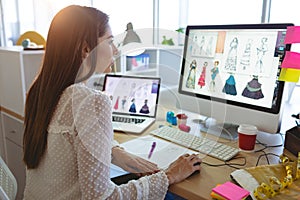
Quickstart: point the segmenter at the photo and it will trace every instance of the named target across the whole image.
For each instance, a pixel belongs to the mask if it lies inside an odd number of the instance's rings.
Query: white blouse
[[[37,169],[26,170],[26,185],[24,194],[24,198],[29,200],[36,199],[66,200],[75,199],[163,199],[168,189],[168,180],[164,171],[135,180],[130,181],[126,184],[118,186],[111,182],[110,177],[111,150],[113,138],[113,133],[111,121],[111,101],[109,97],[100,91],[96,91],[86,87],[84,84],[74,84],[66,89],[63,93],[60,99],[48,129],[48,134],[47,149]]]

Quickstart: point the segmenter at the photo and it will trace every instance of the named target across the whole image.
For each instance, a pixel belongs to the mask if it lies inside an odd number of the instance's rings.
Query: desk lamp
[[[125,38],[123,40],[122,45],[120,51],[122,51],[122,53],[128,56],[134,56],[142,54],[145,50],[146,49],[142,48],[142,43],[140,38],[137,33],[133,30],[133,26],[131,22],[130,21],[127,25]]]
[[[127,25],[126,32],[127,30],[127,33],[123,41],[123,45],[125,45],[133,42],[140,43],[141,43],[141,39],[140,38],[137,34],[133,29],[133,26],[131,22],[130,21]]]

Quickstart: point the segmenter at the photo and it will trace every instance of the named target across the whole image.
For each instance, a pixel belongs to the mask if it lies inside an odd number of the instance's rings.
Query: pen
[[[154,150],[156,146],[156,142],[153,142],[149,153],[148,155],[148,159],[150,159]]]

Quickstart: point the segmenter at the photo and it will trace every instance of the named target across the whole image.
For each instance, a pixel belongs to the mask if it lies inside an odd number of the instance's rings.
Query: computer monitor
[[[242,124],[251,124],[256,126],[261,131],[272,133],[278,132],[280,127],[280,117],[283,92],[284,86],[284,82],[278,80],[282,61],[286,50],[290,50],[290,45],[285,45],[284,43],[287,27],[294,24],[287,23],[285,24],[253,24],[219,25],[187,26],[186,33],[178,92],[180,97],[177,103],[177,107],[183,110],[194,112],[206,117],[193,120],[201,125],[201,130],[214,133],[222,137],[237,138],[237,125]]]

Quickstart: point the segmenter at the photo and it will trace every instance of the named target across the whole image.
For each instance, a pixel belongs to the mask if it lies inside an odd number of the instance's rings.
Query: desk
[[[226,181],[231,180],[230,175],[235,169],[228,166],[214,167],[203,164],[202,165],[201,173],[194,175],[183,181],[174,185],[170,186],[169,190],[174,193],[184,198],[189,199],[211,199],[210,194],[212,188],[221,183],[225,183]],[[158,128],[159,124],[160,125],[165,123],[164,119],[158,119],[155,124],[154,124],[141,135],[134,135],[115,132],[114,138],[120,143],[122,143],[138,137],[147,135],[152,130]],[[272,145],[283,144],[282,137],[277,134],[260,133],[257,138],[259,142],[266,143]],[[242,167],[242,168],[255,166],[258,160],[258,157],[264,153],[262,152],[252,153],[240,152],[237,157],[246,157],[246,165]],[[290,157],[291,154],[283,149],[283,146],[280,147],[264,149],[266,153],[273,153],[279,155],[283,153],[287,153]],[[203,159],[204,163],[205,162],[213,164],[222,164],[223,162],[208,156]],[[269,160],[271,164],[278,164],[279,158],[275,156],[268,156]],[[260,165],[267,164],[267,160],[265,158],[261,158],[259,164]],[[263,146],[259,144],[256,144],[255,150],[263,149]],[[243,159],[238,159],[230,161],[237,163],[243,163]],[[231,142],[227,143],[233,146],[237,146],[237,142]],[[226,142],[226,140],[218,140],[221,142]]]

